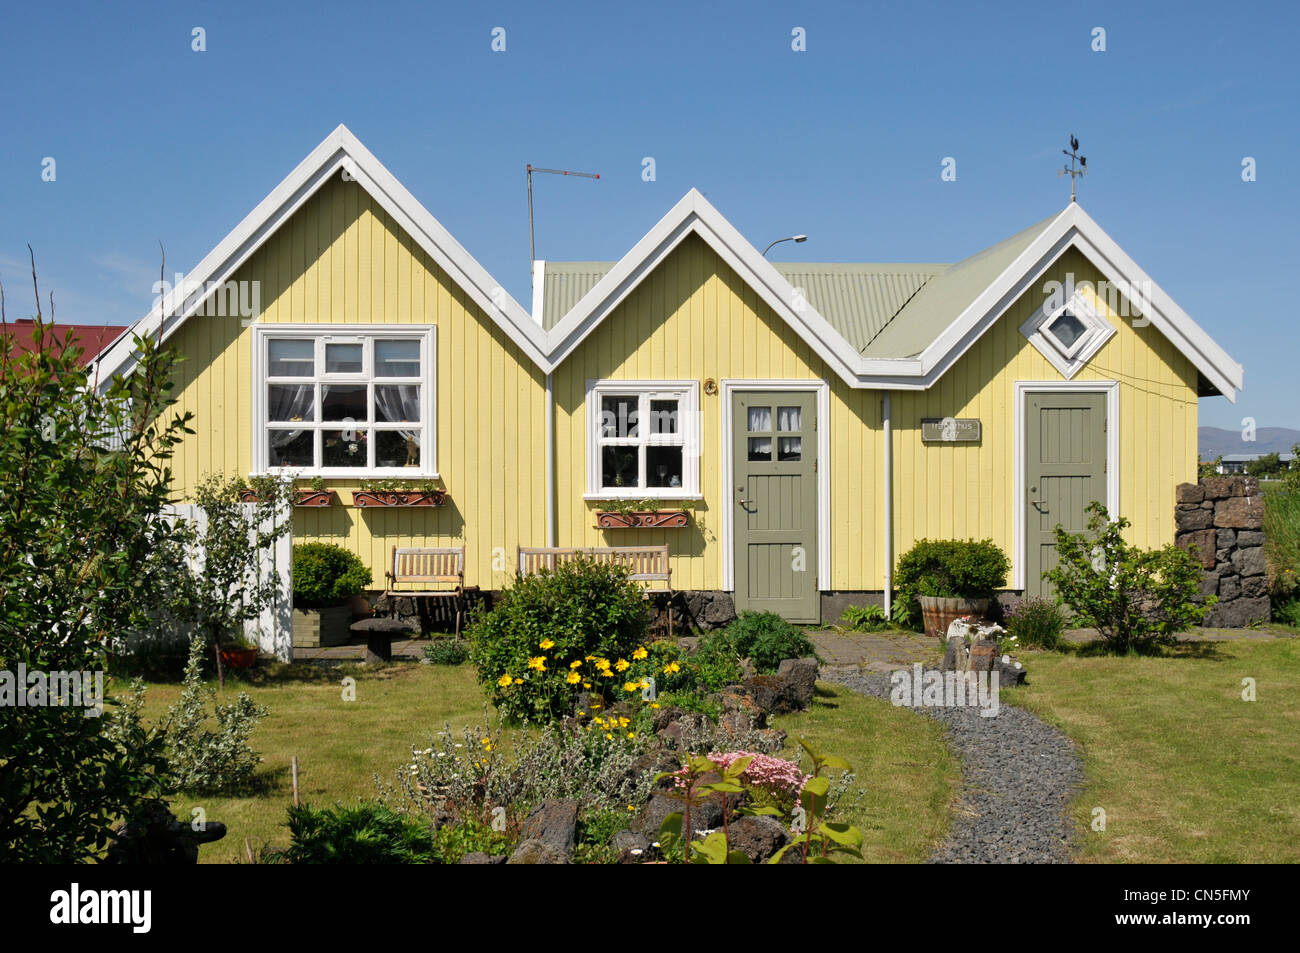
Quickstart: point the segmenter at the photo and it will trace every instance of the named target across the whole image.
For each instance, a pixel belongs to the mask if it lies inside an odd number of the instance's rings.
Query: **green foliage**
[[[457,639],[441,639],[435,639],[425,648],[424,655],[433,664],[452,666],[459,666],[469,659],[469,645],[466,641]]]
[[[1058,567],[1043,574],[1085,625],[1099,629],[1107,649],[1117,653],[1146,650],[1156,644],[1173,642],[1175,634],[1200,624],[1217,600],[1213,595],[1198,605],[1202,569],[1190,553],[1173,545],[1145,552],[1127,544],[1121,534],[1130,523],[1122,517],[1112,521],[1103,505],[1095,501],[1087,507],[1089,518],[1087,533],[1070,534],[1058,525],[1056,532]]]
[[[827,819],[831,782],[826,772],[830,770],[851,771],[850,765],[842,758],[825,754],[801,737],[798,741],[812,763],[812,777],[805,783],[800,796],[800,810],[795,826],[804,829],[789,844],[776,852],[768,863],[779,864],[787,852],[793,850],[799,852],[803,863],[834,863],[833,855],[843,853],[862,859],[861,848],[864,840],[862,832],[856,827],[842,822],[834,822]]]
[[[392,478],[383,479],[364,479],[359,482],[361,491],[410,493],[415,492],[430,494],[444,494],[445,491],[436,480],[416,480]]]
[[[598,863],[611,864],[617,862],[619,852],[611,844],[614,835],[628,828],[632,815],[628,810],[604,809],[588,809],[579,814],[573,859],[575,863]]]
[[[1270,487],[1263,492],[1265,551],[1271,594],[1275,604],[1285,603],[1300,595],[1300,480],[1294,488],[1284,482],[1293,476],[1300,477],[1300,467],[1294,467],[1287,475],[1282,485]]]
[[[328,809],[318,809],[306,804],[288,807],[288,825],[292,843],[284,858],[294,864],[424,864],[437,862],[439,855],[428,825],[400,815],[384,805],[371,802],[362,802],[352,807],[341,805]]]
[[[1033,596],[1023,599],[1003,617],[1008,637],[1015,637],[1021,647],[1039,647],[1051,650],[1058,647],[1068,620],[1063,609],[1057,600]]]
[[[492,610],[473,621],[467,632],[479,678],[493,705],[509,718],[547,721],[570,714],[582,683],[567,681],[571,661],[589,665],[591,656],[613,659],[630,654],[646,635],[649,620],[641,589],[629,580],[625,570],[584,558],[560,564],[555,570],[517,577]]]
[[[511,853],[517,839],[505,831],[497,831],[490,825],[471,816],[455,823],[445,825],[433,833],[433,840],[438,857],[446,864],[458,864],[466,854],[479,852],[490,855],[498,856]]]
[[[317,608],[337,605],[365,590],[372,581],[371,573],[356,555],[338,545],[323,543],[308,543],[294,545],[292,575],[294,606],[300,608]]]
[[[900,594],[912,600],[919,596],[975,599],[992,597],[995,591],[1005,585],[1009,564],[1005,553],[990,540],[977,541],[937,540],[922,539],[900,558],[894,580]]]
[[[882,607],[872,604],[861,607],[851,605],[844,610],[842,617],[845,627],[859,631],[875,631],[890,628],[891,624]]]
[[[740,682],[743,677],[740,661],[741,657],[726,630],[714,630],[701,637],[695,654],[690,658],[689,666],[698,687],[711,692],[717,692],[727,685]]]
[[[192,641],[181,700],[169,709],[164,724],[172,784],[177,789],[200,794],[243,793],[251,789],[256,768],[261,759],[248,744],[248,739],[258,720],[269,712],[263,707],[256,705],[246,693],[240,692],[234,704],[215,704],[215,691],[205,685],[202,678],[202,664],[205,648],[201,638],[195,637]],[[209,705],[213,705],[213,713],[217,727],[215,732],[209,729]]]
[[[688,499],[677,499],[666,501],[656,498],[646,498],[644,499],[610,499],[600,501],[599,506],[600,511],[627,514],[641,512],[654,512],[664,510],[679,510],[690,511],[696,508],[697,501]]]
[[[190,414],[172,414],[175,354],[150,340],[134,339],[138,360],[130,377],[96,381],[78,363],[80,347],[63,348],[41,312],[38,297],[34,326],[19,332],[0,322],[0,473],[4,473],[4,492],[0,499],[0,670],[38,672],[103,672],[106,650],[120,650],[126,634],[146,627],[160,597],[142,573],[149,555],[174,537],[174,531],[162,514],[169,500],[171,451],[189,430]],[[79,863],[103,854],[114,823],[160,791],[164,763],[159,736],[136,727],[114,735],[108,717],[86,717],[87,708],[68,705],[6,707],[0,717],[0,854],[8,862]],[[19,355],[9,341],[19,333],[29,337],[33,349]]]
[[[718,703],[705,696],[690,692],[671,692],[659,695],[658,702],[664,708],[675,707],[687,712],[702,714],[715,721],[721,716],[721,708]]]
[[[1218,467],[1222,465],[1222,454],[1209,461],[1202,461],[1198,463],[1198,479],[1203,479],[1218,476]]]
[[[721,650],[721,642],[725,642],[737,658],[750,658],[759,673],[774,673],[783,659],[815,656],[815,650],[801,630],[772,612],[743,611],[722,633],[712,633],[701,640],[701,652],[706,641],[715,644]]]
[[[918,605],[915,600],[904,593],[898,593],[895,597],[891,610],[891,621],[900,628],[920,631],[923,627],[923,619]]]
[[[1293,598],[1273,604],[1273,620],[1292,627],[1300,627],[1300,598]]]
[[[1267,477],[1282,473],[1287,465],[1281,461],[1279,453],[1273,452],[1261,456],[1246,463],[1246,475],[1257,477]]]

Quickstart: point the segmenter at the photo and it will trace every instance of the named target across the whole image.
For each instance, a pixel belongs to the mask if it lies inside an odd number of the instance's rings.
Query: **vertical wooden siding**
[[[326,509],[297,509],[294,514],[294,542],[333,541],[357,553],[372,570],[374,588],[383,587],[390,546],[467,546],[466,583],[500,589],[510,576],[515,546],[544,544],[544,375],[358,185],[335,180],[325,186],[239,270],[235,281],[261,281],[261,323],[436,324],[438,466],[451,501],[446,507],[363,510],[350,505],[357,480],[330,480],[342,504]],[[184,499],[206,472],[247,475],[252,465],[251,332],[237,317],[193,317],[178,333],[175,340],[185,357],[178,383],[180,407],[194,412],[195,435],[188,437],[173,460],[176,494]]]
[[[597,502],[585,501],[587,441],[586,382],[590,379],[650,379],[695,380],[734,378],[828,381],[831,393],[830,420],[831,457],[819,465],[831,467],[832,547],[832,588],[869,588],[879,576],[879,525],[880,393],[848,388],[702,239],[692,235],[661,263],[555,372],[559,545],[566,546],[669,544],[675,589],[721,589],[720,507],[730,504],[732,496],[721,487],[721,395],[700,394],[700,482],[703,497],[688,528],[673,530],[601,530],[594,527]]]
[[[1102,276],[1079,252],[1071,250],[988,331],[928,392],[896,392],[893,401],[894,426],[896,554],[902,554],[919,538],[991,538],[1012,557],[1014,498],[1014,381],[1062,381],[1061,375],[1018,331],[1044,299],[1043,284],[1073,271],[1076,283],[1101,281]],[[1174,490],[1177,483],[1196,480],[1197,444],[1197,371],[1154,326],[1134,327],[1132,318],[1122,318],[1094,295],[1094,304],[1118,330],[1073,380],[1119,380],[1120,512],[1132,522],[1128,540],[1144,548],[1173,542]],[[971,444],[923,444],[919,432],[922,417],[978,417],[983,423],[982,441]]]

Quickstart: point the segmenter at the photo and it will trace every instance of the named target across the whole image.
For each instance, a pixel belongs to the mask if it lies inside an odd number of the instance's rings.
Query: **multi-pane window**
[[[606,382],[592,383],[589,394],[589,493],[596,496],[678,497],[698,494],[698,431],[696,387],[695,382]]]
[[[433,472],[431,446],[432,334],[388,332],[335,334],[267,331],[259,337],[263,352],[261,457],[266,469],[286,468],[329,475],[359,475],[372,472],[428,475]]]

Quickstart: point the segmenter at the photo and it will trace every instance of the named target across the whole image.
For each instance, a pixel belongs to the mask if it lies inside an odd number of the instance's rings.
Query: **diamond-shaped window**
[[[1088,330],[1084,323],[1067,309],[1049,325],[1048,331],[1059,341],[1068,352],[1074,345]]]

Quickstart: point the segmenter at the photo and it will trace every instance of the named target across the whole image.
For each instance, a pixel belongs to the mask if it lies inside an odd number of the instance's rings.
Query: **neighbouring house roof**
[[[70,345],[84,349],[78,359],[78,366],[85,367],[98,357],[100,353],[128,329],[122,326],[75,324],[43,322],[47,328],[45,346],[62,350]],[[32,318],[7,322],[0,330],[0,334],[4,335],[12,352],[22,353],[36,350],[35,333],[37,324]]]
[[[344,126],[340,125],[185,278],[181,285],[131,328],[138,333],[171,335],[203,305],[213,286],[223,283],[332,176],[343,173],[363,187],[540,369],[550,374],[686,237],[698,235],[851,387],[889,389],[927,389],[1028,289],[1069,249],[1078,248],[1110,283],[1150,289],[1144,315],[1195,365],[1202,378],[1202,391],[1234,397],[1242,387],[1243,369],[1143,272],[1077,203],[1002,242],[952,265],[772,264],[693,188],[617,262],[548,263],[535,271],[533,308],[522,308]],[[102,356],[103,379],[134,366],[131,336],[122,335]]]
[[[1271,454],[1265,453],[1252,453],[1244,454],[1226,454],[1222,456],[1221,463],[1249,463],[1260,459]],[[1295,454],[1288,452],[1282,452],[1278,454],[1279,462],[1290,462],[1295,459]]]

